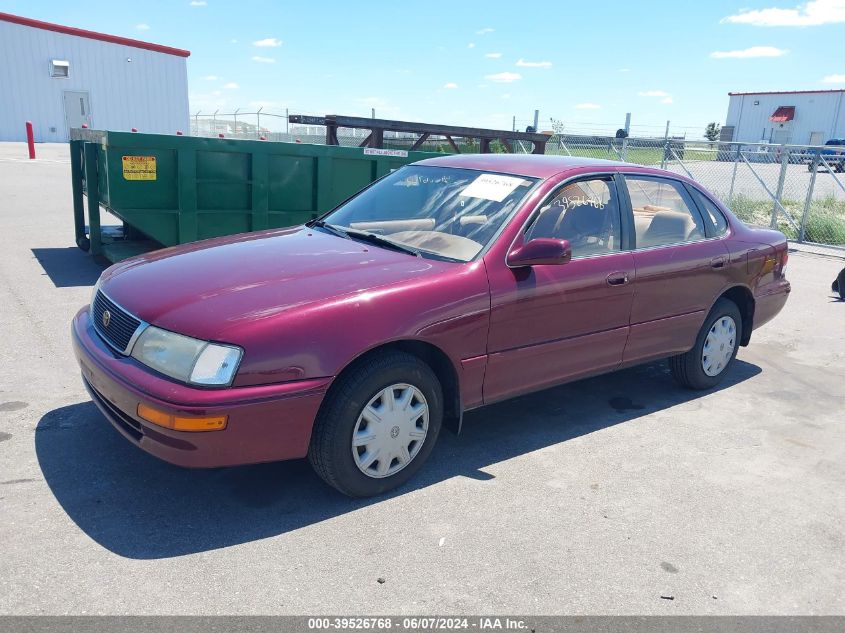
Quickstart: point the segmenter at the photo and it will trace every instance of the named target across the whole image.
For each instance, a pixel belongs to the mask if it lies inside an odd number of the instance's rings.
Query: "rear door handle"
[[[710,264],[712,268],[717,269],[721,268],[725,266],[728,260],[727,256],[723,255],[718,256],[714,257],[710,260]]]
[[[627,272],[621,271],[617,271],[619,272],[614,272],[608,275],[606,279],[608,285],[615,286],[624,285],[629,282],[629,276]]]

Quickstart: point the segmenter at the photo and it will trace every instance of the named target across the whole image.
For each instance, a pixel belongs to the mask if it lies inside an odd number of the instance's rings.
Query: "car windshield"
[[[411,165],[402,168],[387,176],[336,209],[321,221],[330,228],[341,228],[351,238],[379,236],[382,240],[372,239],[373,243],[387,245],[391,242],[406,247],[424,256],[432,256],[465,262],[473,259],[495,236],[537,180],[525,177],[455,168]]]

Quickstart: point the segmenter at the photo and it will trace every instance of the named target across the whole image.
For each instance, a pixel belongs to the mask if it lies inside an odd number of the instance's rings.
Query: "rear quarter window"
[[[695,200],[705,217],[705,221],[709,221],[714,236],[719,236],[724,235],[727,231],[729,226],[726,218],[720,209],[706,196],[696,189],[691,188]]]

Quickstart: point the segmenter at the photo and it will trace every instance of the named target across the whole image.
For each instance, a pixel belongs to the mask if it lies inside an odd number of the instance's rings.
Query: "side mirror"
[[[564,264],[570,261],[572,257],[570,241],[548,238],[536,238],[514,248],[507,256],[507,266],[514,268],[541,265],[557,265]]]

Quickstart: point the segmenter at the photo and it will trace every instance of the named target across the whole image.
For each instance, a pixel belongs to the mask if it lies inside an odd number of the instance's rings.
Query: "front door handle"
[[[725,255],[721,255],[711,258],[710,263],[711,267],[715,269],[723,268],[726,264],[729,258]]]
[[[629,276],[627,272],[623,271],[619,271],[611,273],[607,276],[606,280],[608,285],[615,286],[624,285],[629,282]]]

